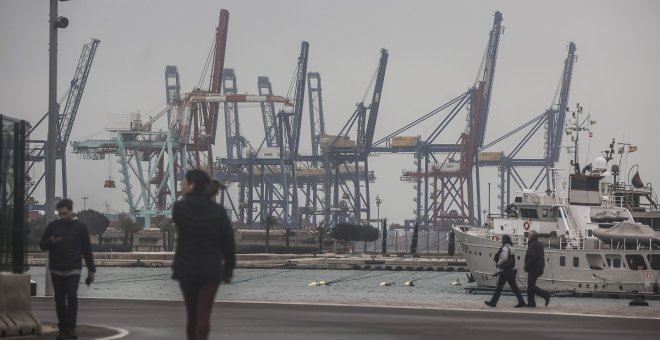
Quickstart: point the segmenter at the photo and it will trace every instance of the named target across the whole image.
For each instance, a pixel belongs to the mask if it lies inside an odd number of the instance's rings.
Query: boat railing
[[[652,238],[647,239],[634,238],[619,240],[610,239],[608,243],[599,238],[589,237],[581,237],[577,240],[573,240],[561,237],[559,239],[559,250],[585,250],[589,249],[598,250],[611,250],[630,251],[649,250],[658,249],[657,245],[654,249],[654,239]],[[548,248],[553,248],[552,243],[549,239],[547,243]],[[586,245],[593,245],[593,247],[589,247]],[[590,241],[597,241],[595,242],[588,242]],[[575,246],[577,243],[579,246]]]
[[[651,183],[649,183],[645,186],[640,188],[627,184],[622,183],[616,184],[603,183],[601,186],[601,193],[605,196],[610,198],[609,201],[604,202],[605,205],[609,207],[623,207],[635,211],[635,210],[652,211],[660,209],[657,193],[654,191]],[[645,196],[649,202],[639,202],[632,199],[634,195]]]

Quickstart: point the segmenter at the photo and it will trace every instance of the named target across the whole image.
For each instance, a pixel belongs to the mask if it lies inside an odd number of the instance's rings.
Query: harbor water
[[[221,287],[215,300],[221,301],[282,302],[290,303],[376,305],[443,308],[443,306],[482,306],[482,302],[491,296],[466,293],[467,281],[466,274],[461,272],[346,270],[274,269],[235,269],[233,283]],[[136,299],[155,300],[182,300],[177,281],[171,280],[171,268],[124,268],[104,267],[98,269],[95,283],[88,287],[81,283],[79,297]],[[572,308],[585,306],[614,308],[628,306],[628,300],[597,298],[555,297],[551,303],[552,307],[559,307],[570,313]],[[44,296],[44,267],[32,267],[29,272],[38,286],[37,295]],[[511,296],[503,296],[500,301],[501,306],[514,306],[515,298]],[[310,283],[324,281],[329,284],[325,286],[309,286]],[[649,301],[650,306],[660,307],[660,301]],[[413,281],[414,286],[406,286],[405,281]],[[382,282],[393,283],[388,286],[380,286]],[[519,283],[520,287],[524,290],[524,285]],[[84,269],[82,281],[86,272]]]

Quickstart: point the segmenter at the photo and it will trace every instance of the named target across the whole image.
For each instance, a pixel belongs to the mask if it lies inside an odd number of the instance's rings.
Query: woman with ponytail
[[[172,217],[177,229],[178,236],[176,252],[172,266],[173,272],[172,278],[179,282],[185,303],[187,315],[187,323],[186,332],[188,340],[207,340],[210,330],[210,317],[215,296],[221,282],[230,283],[235,265],[235,250],[233,230],[225,208],[214,202],[214,197],[223,186],[217,181],[211,180],[206,172],[196,169],[186,171],[183,182],[183,198],[173,205]]]

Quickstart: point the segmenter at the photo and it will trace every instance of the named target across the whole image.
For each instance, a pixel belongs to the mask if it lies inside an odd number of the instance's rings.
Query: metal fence
[[[23,273],[27,267],[27,232],[25,224],[25,180],[26,134],[29,124],[23,120],[17,120],[0,114],[0,237],[0,271],[10,271],[16,273]]]
[[[417,253],[446,253],[448,250],[449,238],[448,240],[449,230],[435,231],[430,231],[420,230],[418,234],[418,240]],[[413,237],[413,230],[388,230],[387,234],[387,253],[410,253]],[[376,242],[368,242],[366,246],[366,251],[378,253],[382,252],[382,232],[379,238]],[[354,252],[364,252],[364,242],[354,242]]]

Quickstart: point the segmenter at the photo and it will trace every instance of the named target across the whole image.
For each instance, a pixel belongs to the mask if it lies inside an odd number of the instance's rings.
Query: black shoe
[[[535,308],[536,307],[535,303],[534,305],[527,304],[529,305],[524,306],[526,307]]]
[[[547,307],[549,304],[550,300],[550,296],[548,295],[545,299],[545,306]]]
[[[58,335],[54,338],[57,340],[63,340],[67,339],[67,333],[64,331],[59,331]]]
[[[67,339],[78,339],[78,337],[75,331],[75,329],[72,329],[67,332]]]
[[[513,307],[516,308],[526,307],[528,306],[524,303],[519,303]]]
[[[496,307],[496,304],[491,302],[492,301],[484,301],[485,304],[491,307]]]

